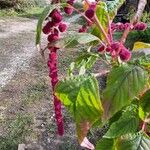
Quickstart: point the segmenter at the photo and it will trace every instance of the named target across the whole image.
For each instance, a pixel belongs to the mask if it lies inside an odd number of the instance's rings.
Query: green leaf
[[[126,135],[121,137],[119,141],[118,139],[117,146],[117,150],[150,150],[150,138],[144,133],[138,132],[140,133]]]
[[[126,0],[115,0],[111,1],[108,1],[106,2],[108,11],[109,12],[109,16],[112,21],[114,18],[117,14],[118,9],[122,6],[125,1]]]
[[[107,132],[104,136],[106,138],[112,138],[121,137],[119,136],[124,135],[130,133],[135,133],[137,131],[139,124],[139,120],[138,115],[137,106],[132,104],[133,105],[128,106],[124,111],[122,114],[122,115],[116,122],[112,123],[112,124]]]
[[[77,67],[81,67],[82,65],[86,65],[85,66],[87,69],[92,67],[93,65],[96,61],[99,56],[99,55],[89,52],[85,52],[87,53],[82,54],[77,58],[75,62],[77,66]]]
[[[115,141],[116,140],[112,139],[103,138],[97,142],[96,146],[96,150],[115,150]]]
[[[40,44],[41,39],[42,27],[43,23],[45,20],[45,19],[54,8],[59,8],[63,6],[64,5],[66,4],[56,4],[54,5],[50,5],[46,7],[45,8],[40,16],[37,24],[36,35],[36,45]]]
[[[139,93],[143,90],[146,85],[148,80],[148,76],[146,71],[140,67],[139,66],[129,65],[122,65],[122,66],[115,68],[114,67],[108,76],[106,89],[105,89],[104,93],[104,98],[103,102],[104,108],[107,108],[105,112],[104,118],[108,118],[120,110],[125,106],[129,104],[130,104],[131,100],[138,96]]]
[[[147,91],[146,91],[140,100],[140,106],[141,108],[144,113],[148,113],[149,115],[150,111],[150,89]]]
[[[89,130],[97,120],[101,120],[101,116],[103,111],[103,107],[102,109],[99,93],[99,89],[97,81],[95,77],[91,76],[85,76],[81,75],[83,76],[71,77],[69,78],[59,82],[56,87],[55,92],[56,96],[59,97],[63,104],[69,109],[73,116],[75,120],[76,124],[76,128],[79,141],[81,143],[86,136]]]
[[[99,2],[96,8],[96,14],[99,21],[106,32],[107,34],[108,32],[108,15],[107,6],[105,2]],[[100,39],[104,39],[103,35],[100,30],[95,24],[93,27],[93,29],[91,33],[96,36],[100,38]]]
[[[92,42],[96,42],[98,44],[100,41],[101,40],[97,37],[89,33],[82,33],[72,32],[68,32],[63,36],[65,37],[63,37],[55,43],[56,48],[57,47],[66,48],[71,48],[75,47],[79,44],[87,44]]]

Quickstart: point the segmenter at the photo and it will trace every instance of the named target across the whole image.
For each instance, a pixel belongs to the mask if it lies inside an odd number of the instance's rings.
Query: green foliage
[[[145,114],[145,117],[150,114],[150,90],[146,91],[140,100],[140,107]]]
[[[75,47],[79,44],[89,44],[91,43],[92,45],[92,42],[99,43],[100,41],[100,39],[93,35],[89,33],[81,33],[71,32],[67,32],[65,36],[64,34],[64,37],[55,43],[56,48],[57,47],[61,47],[62,49],[67,48],[71,48]]]
[[[106,3],[102,2],[99,2],[96,8],[96,15],[99,21],[103,27],[106,32],[108,32],[108,12],[107,8]],[[101,31],[100,30],[95,24],[93,27],[93,29],[91,33],[94,35],[95,35],[101,39],[105,39],[104,38]]]
[[[146,82],[147,84],[148,77],[147,73],[145,70],[138,66],[128,65],[122,65],[122,66],[115,68],[114,67],[108,76],[107,85],[107,86],[104,92],[104,102],[107,101],[108,112],[106,112],[107,116],[111,116],[120,110],[125,106],[131,103],[131,99],[132,101],[134,97],[138,96],[138,94],[142,91],[145,86]]]
[[[115,147],[114,142],[116,141],[113,139],[103,138],[97,142],[96,146],[96,150],[116,150]]]
[[[24,143],[25,138],[31,131],[30,124],[31,126],[33,118],[29,115],[18,114],[15,120],[10,123],[7,130],[9,130],[6,133],[5,137],[0,137],[0,149],[3,150],[16,150],[18,148],[18,144],[22,143],[23,141]]]
[[[125,1],[126,0],[115,0],[111,1],[108,1],[106,2],[109,14],[111,20],[115,19],[114,18],[117,14],[118,9],[120,8]]]
[[[138,112],[136,106],[137,105],[131,105],[126,108],[122,114],[122,115],[118,120],[111,124],[110,128],[109,129],[105,135],[103,136],[106,138],[116,138],[128,133],[135,133],[137,130],[139,125],[139,121]]]
[[[150,139],[145,133],[139,132],[140,133],[130,134],[123,136],[118,140],[117,145],[117,149],[120,150],[126,150],[124,149],[133,150],[149,150],[150,148]]]
[[[76,77],[72,77],[65,80],[59,82],[56,87],[55,92],[55,94],[59,97],[62,102],[70,111],[73,115],[76,123],[76,127],[78,136],[80,142],[82,142],[88,131],[96,121],[100,119],[100,117],[102,114],[103,110],[101,104],[99,93],[99,90],[97,80],[92,76],[78,76]]]

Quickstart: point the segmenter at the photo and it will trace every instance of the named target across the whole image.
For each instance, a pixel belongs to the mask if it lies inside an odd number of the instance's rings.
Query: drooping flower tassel
[[[64,126],[62,114],[61,107],[61,103],[59,99],[54,95],[54,90],[56,83],[57,85],[58,80],[58,76],[57,72],[58,74],[57,63],[57,52],[58,48],[54,47],[50,47],[52,48],[49,48],[50,53],[49,54],[48,66],[49,68],[49,77],[51,78],[51,82],[53,90],[54,103],[55,117],[57,125],[58,131],[58,133],[61,137],[64,133]]]

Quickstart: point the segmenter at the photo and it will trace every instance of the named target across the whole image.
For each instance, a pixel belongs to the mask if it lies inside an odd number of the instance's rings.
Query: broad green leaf
[[[77,66],[77,67],[81,67],[82,65],[86,65],[85,66],[87,69],[92,67],[93,65],[96,61],[99,56],[99,55],[89,52],[87,52],[83,54],[78,57],[75,62]]]
[[[117,145],[117,150],[150,150],[150,138],[144,133],[138,132],[140,133],[131,134],[123,136],[118,140]]]
[[[103,111],[103,107],[102,109],[99,93],[99,89],[97,81],[95,77],[91,76],[85,76],[81,75],[83,76],[71,77],[69,78],[61,81],[58,83],[55,89],[55,93],[57,97],[59,97],[63,104],[69,109],[73,116],[75,120],[76,124],[76,128],[79,141],[81,143],[86,136],[89,130],[97,120],[101,120],[101,116]]]
[[[133,51],[137,50],[149,48],[150,50],[150,44],[149,43],[137,42],[135,43],[134,44],[133,50],[135,50]]]
[[[36,35],[36,45],[40,44],[41,39],[42,27],[43,23],[45,19],[51,11],[55,8],[59,8],[64,5],[66,4],[56,4],[54,5],[50,5],[46,7],[45,8],[40,16],[37,24]]]
[[[108,15],[107,6],[105,2],[99,2],[96,8],[96,15],[100,23],[104,29],[107,34],[108,32]],[[93,29],[91,33],[96,36],[100,38],[100,39],[104,39],[103,35],[99,28],[98,28],[96,24],[95,26],[94,24]]]
[[[56,48],[57,47],[66,48],[71,48],[75,47],[79,44],[87,44],[92,42],[96,42],[99,43],[100,41],[101,40],[97,37],[89,33],[82,33],[72,32],[68,32],[63,36],[65,37],[63,37],[55,43]]]
[[[96,146],[96,150],[115,150],[115,140],[113,139],[103,138],[97,142]]]
[[[140,100],[140,106],[142,110],[144,113],[148,113],[149,115],[150,111],[150,90],[146,91]]]
[[[119,136],[124,135],[130,133],[135,133],[137,131],[139,124],[139,120],[138,116],[137,105],[131,104],[133,105],[128,106],[125,110],[124,109],[122,115],[116,122],[112,123],[109,129],[105,135],[103,136],[106,138],[112,138],[121,137]]]
[[[105,90],[103,94],[104,94],[104,97],[103,104],[106,111],[105,112],[104,118],[108,118],[120,110],[125,106],[131,103],[131,99],[132,100],[136,97],[138,97],[139,93],[143,90],[146,85],[148,80],[148,76],[146,71],[142,68],[138,66],[130,65],[122,65],[122,66],[114,68],[112,70],[108,76],[106,89]]]
[[[117,14],[118,9],[122,6],[125,1],[126,0],[115,0],[111,1],[108,1],[106,2],[107,6],[110,19],[113,20],[114,18]]]

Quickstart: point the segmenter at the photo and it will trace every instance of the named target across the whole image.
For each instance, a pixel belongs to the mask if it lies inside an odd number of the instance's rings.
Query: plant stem
[[[108,25],[109,23],[108,27],[109,29],[108,28],[109,34],[110,38],[109,36],[111,43],[113,41],[113,37],[111,27],[112,20],[111,22],[109,15],[107,15],[108,21]]]
[[[99,21],[95,13],[94,17],[96,25],[98,26],[106,40],[106,41],[110,46],[111,43],[109,38],[107,34]]]
[[[71,7],[77,12],[80,14],[82,15],[80,16],[83,16],[89,23],[93,23],[89,18],[84,15],[84,14],[74,7],[70,5],[70,7]]]
[[[145,131],[146,125],[147,124],[144,120],[142,127],[142,129],[140,130]]]

